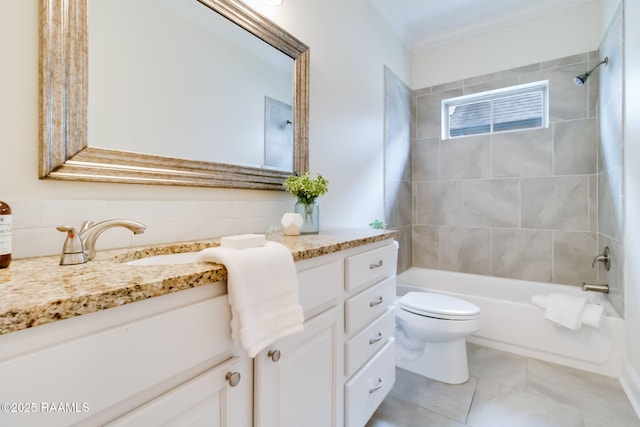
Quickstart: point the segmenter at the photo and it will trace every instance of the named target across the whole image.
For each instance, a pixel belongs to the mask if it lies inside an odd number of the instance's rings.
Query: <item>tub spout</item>
[[[609,293],[609,288],[608,284],[588,284],[584,282],[582,284],[582,290],[585,291],[592,291],[599,292],[607,294]]]

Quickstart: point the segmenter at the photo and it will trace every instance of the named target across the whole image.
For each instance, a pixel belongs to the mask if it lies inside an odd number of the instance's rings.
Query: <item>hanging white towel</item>
[[[578,330],[582,324],[582,316],[587,302],[586,298],[558,293],[551,293],[547,298],[547,306],[545,312],[545,319],[549,320],[557,324],[573,330]]]
[[[223,264],[227,271],[227,290],[232,313],[231,327],[234,344],[241,346],[246,350],[250,357],[254,357],[263,349],[278,339],[303,330],[303,312],[299,301],[297,275],[294,262],[289,249],[277,242],[266,242],[264,246],[241,249],[234,249],[223,247],[208,248],[200,252],[197,260]]]

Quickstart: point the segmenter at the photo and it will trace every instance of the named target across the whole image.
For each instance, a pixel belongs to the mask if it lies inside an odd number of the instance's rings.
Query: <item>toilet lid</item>
[[[439,294],[423,292],[409,292],[400,299],[400,306],[405,310],[417,314],[430,317],[453,320],[467,320],[477,318],[480,313],[480,308],[472,303],[450,296]]]

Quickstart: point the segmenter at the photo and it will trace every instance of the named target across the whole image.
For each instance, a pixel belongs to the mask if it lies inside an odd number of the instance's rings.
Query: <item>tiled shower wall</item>
[[[412,258],[412,240],[411,151],[411,90],[390,70],[385,67],[385,220],[389,227],[398,231],[399,252],[398,257],[398,272],[402,272],[411,266]]]
[[[581,87],[573,84],[573,77],[585,71],[598,61],[598,52],[591,52],[413,91],[412,96],[413,117],[412,124],[412,259],[415,266],[546,282],[572,284],[597,281],[597,270],[591,267],[591,261],[598,252],[598,175],[598,125],[597,121],[598,71]],[[440,106],[442,99],[541,80],[550,80],[550,123],[548,128],[441,140]]]
[[[622,135],[623,123],[623,50],[622,3],[610,24],[599,50],[600,58],[608,57],[609,61],[607,67],[601,70],[599,77],[599,99],[600,141],[598,155],[598,247],[600,251],[606,246],[610,247],[612,263],[610,271],[605,271],[601,264],[598,268],[599,275],[598,282],[608,283],[610,288],[609,300],[620,314],[624,314],[623,258],[624,254],[623,235],[623,206],[624,200],[622,184],[623,180],[623,139]]]

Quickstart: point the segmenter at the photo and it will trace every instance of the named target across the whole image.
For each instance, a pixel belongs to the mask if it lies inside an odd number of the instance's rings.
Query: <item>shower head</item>
[[[586,72],[575,77],[574,78],[573,80],[576,85],[581,86],[585,84],[588,78],[594,70],[603,64],[606,66],[608,65],[608,57],[605,57],[604,60],[603,60],[596,65],[590,70]]]

